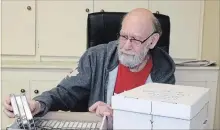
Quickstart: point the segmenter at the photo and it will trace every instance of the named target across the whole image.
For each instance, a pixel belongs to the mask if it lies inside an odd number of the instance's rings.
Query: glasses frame
[[[120,37],[124,37],[126,40],[130,40],[130,43],[131,41],[132,40],[137,41],[141,43],[142,44],[150,38],[153,34],[157,33],[159,32],[155,31],[149,35],[146,39],[142,41],[134,38],[131,38],[129,39],[127,35],[122,35],[119,33],[117,34],[118,40]]]

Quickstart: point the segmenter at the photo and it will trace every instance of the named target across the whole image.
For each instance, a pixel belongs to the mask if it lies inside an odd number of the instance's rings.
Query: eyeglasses
[[[147,40],[154,34],[158,32],[154,31],[151,35],[149,35],[146,39],[142,41],[134,38],[133,38],[128,39],[130,38],[126,35],[118,34],[118,39],[124,43],[128,40],[130,40],[131,43],[135,45],[141,45],[142,44]]]

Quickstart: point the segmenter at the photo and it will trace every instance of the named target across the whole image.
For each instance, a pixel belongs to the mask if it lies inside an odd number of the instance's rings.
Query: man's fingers
[[[99,105],[96,110],[96,115],[99,116],[104,116],[104,115],[108,116],[112,116],[112,112],[113,114],[112,109],[105,105]]]
[[[5,100],[4,105],[5,108],[9,111],[13,111],[13,109],[11,105],[8,105],[10,104],[6,101],[8,100]]]
[[[90,108],[89,106],[89,111],[94,112],[95,110],[98,106],[98,104],[97,103],[93,104]]]
[[[103,114],[106,116],[112,116],[110,112],[104,112]]]
[[[95,112],[95,111],[99,105],[103,105],[104,103],[100,101],[99,101],[95,103],[89,108],[89,111],[94,112]]]
[[[112,111],[110,105],[104,103],[104,102],[99,101],[95,103],[89,108],[90,113],[91,112],[95,112],[97,116],[102,116],[107,115],[108,116],[112,115]]]
[[[3,110],[6,115],[11,118],[14,118],[15,117],[14,113],[11,112],[6,109]]]
[[[7,104],[11,105],[11,101],[9,96],[8,96],[5,101]]]
[[[98,116],[102,116],[100,114],[100,107],[97,107],[96,111],[96,115]]]

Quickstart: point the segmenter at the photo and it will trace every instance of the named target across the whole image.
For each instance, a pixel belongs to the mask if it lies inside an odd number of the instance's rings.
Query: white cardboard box
[[[206,88],[189,86],[171,85],[167,84],[149,83],[144,85],[128,91],[112,96],[113,120],[113,128],[116,129],[205,129],[207,122],[208,113],[209,95],[210,89]]]

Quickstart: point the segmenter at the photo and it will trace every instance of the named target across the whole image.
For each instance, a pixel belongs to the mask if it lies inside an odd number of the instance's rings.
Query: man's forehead
[[[148,19],[136,17],[131,17],[124,19],[124,21],[122,22],[122,26],[121,28],[123,31],[128,33],[128,32],[138,36],[142,36],[144,32],[144,36],[145,35],[149,32],[150,33],[152,31],[153,27],[152,19]]]
[[[122,27],[120,33],[122,33],[131,36],[129,37],[141,38],[145,38],[147,34],[148,35],[152,32],[152,28],[147,26],[148,25],[140,25],[142,24],[138,25],[130,24],[125,24],[127,25],[122,25]]]

